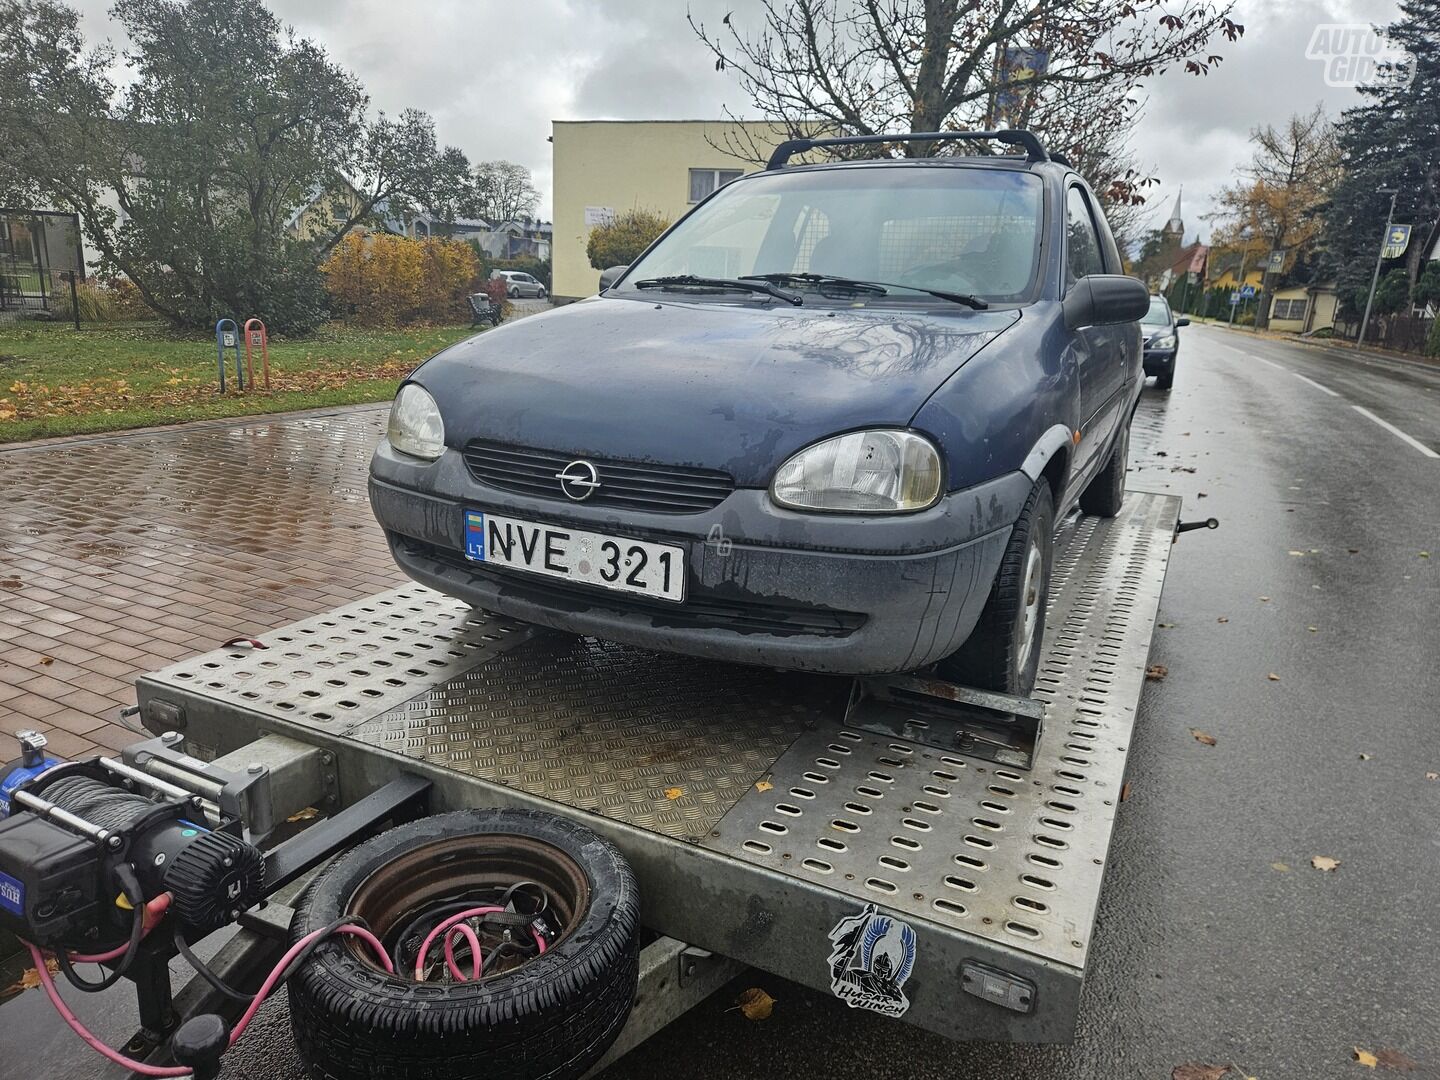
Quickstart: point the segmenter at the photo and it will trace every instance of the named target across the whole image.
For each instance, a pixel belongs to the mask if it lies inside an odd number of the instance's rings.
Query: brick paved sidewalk
[[[14,732],[29,727],[44,731],[58,757],[119,749],[137,737],[115,722],[120,707],[135,704],[133,678],[241,634],[251,636],[403,582],[370,511],[365,489],[366,465],[386,422],[386,406],[368,406],[324,415],[302,414],[233,422],[210,422],[146,433],[84,438],[0,451],[0,764],[18,754]]]

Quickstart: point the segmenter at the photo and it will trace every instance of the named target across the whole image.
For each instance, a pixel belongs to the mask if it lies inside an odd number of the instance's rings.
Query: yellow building
[[[637,208],[656,211],[674,221],[719,186],[760,167],[752,158],[764,155],[785,138],[783,130],[767,122],[691,121],[554,121],[553,126],[553,238],[552,291],[555,301],[564,302],[592,295],[598,290],[599,271],[591,266],[585,251],[590,229],[619,212]]]
[[[1300,285],[1278,290],[1273,295],[1268,330],[1305,333],[1334,326],[1338,297],[1333,283],[1309,286]]]

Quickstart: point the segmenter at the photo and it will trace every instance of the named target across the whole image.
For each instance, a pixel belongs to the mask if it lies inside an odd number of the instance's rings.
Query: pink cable
[[[304,936],[291,946],[280,960],[257,992],[256,996],[233,1030],[230,1042],[231,1047],[239,1039],[260,1007],[271,992],[286,967],[310,942],[326,933],[323,927]],[[393,965],[382,944],[368,929],[352,924],[344,924],[333,931],[338,934],[348,934],[359,937],[371,947],[388,973],[394,974]]]
[[[55,1008],[70,1028],[95,1050],[111,1061],[141,1075],[155,1077],[171,1077],[190,1076],[190,1068],[153,1066],[130,1058],[106,1045],[83,1025],[60,996],[49,973],[43,953],[30,942],[22,941],[31,955],[42,985]],[[287,950],[260,988],[250,1006],[232,1031],[230,1045],[234,1045],[246,1029],[261,1005],[273,990],[280,976],[292,960],[311,942],[327,932],[322,928],[303,937]],[[370,946],[387,972],[394,974],[393,965],[379,940],[369,930],[353,924],[344,924],[333,932],[358,936]]]
[[[543,934],[535,930],[532,925],[532,936],[537,946],[539,955],[543,955],[547,949],[547,945]]]
[[[141,939],[151,931],[168,908],[172,900],[172,894],[166,891],[148,902],[145,907],[144,922]],[[72,962],[103,963],[122,957],[129,947],[128,942],[106,952],[95,954],[70,954],[69,958]]]
[[[425,938],[417,955],[415,976],[417,981],[424,981],[425,961],[430,946],[438,935],[455,924],[469,918],[492,913],[503,913],[503,908],[492,905],[468,909],[442,920]]]
[[[60,996],[49,973],[44,956],[38,948],[29,942],[22,942],[30,953],[42,985],[55,1008],[70,1028],[95,1050],[111,1061],[134,1072],[153,1077],[167,1077],[190,1076],[191,1069],[183,1067],[163,1067],[153,1066],[130,1058],[106,1045],[83,1025]]]
[[[472,964],[472,974],[470,978],[477,980],[481,978],[483,962],[480,943],[478,937],[468,923],[461,922],[451,926],[444,934],[444,949],[447,966],[456,981],[467,981],[460,970],[453,951],[453,935],[460,933],[467,941],[471,948]]]

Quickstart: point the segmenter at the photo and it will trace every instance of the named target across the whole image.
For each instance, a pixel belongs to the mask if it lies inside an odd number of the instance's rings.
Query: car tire
[[[540,287],[537,292],[537,299],[545,299],[548,295],[547,291],[544,287]]]
[[[1157,389],[1169,391],[1172,388],[1174,379],[1174,371],[1173,366],[1170,369],[1156,376],[1156,380],[1155,384]]]
[[[387,973],[346,939],[327,939],[288,982],[294,1041],[310,1076],[318,1080],[424,1080],[434,1077],[496,1076],[516,1080],[560,1080],[581,1076],[605,1053],[624,1025],[635,997],[638,971],[639,897],[634,875],[618,849],[580,824],[536,810],[490,809],[443,814],[392,828],[342,855],[305,891],[292,923],[292,942],[346,914],[361,915],[393,951],[402,921],[427,904],[465,892],[467,882],[529,880],[555,885],[561,933],[547,950],[515,967],[472,982],[417,982]],[[572,886],[575,898],[567,910],[564,889]]]
[[[520,293],[518,287],[514,286],[511,286],[508,291],[508,296],[511,298],[519,298]]]
[[[1026,696],[1034,689],[1045,625],[1045,615],[1053,553],[1054,499],[1048,482],[1042,479],[1033,489],[1013,527],[992,590],[977,625],[966,642],[957,651],[937,664],[936,672],[946,679],[976,688]]]
[[[1094,477],[1080,496],[1079,505],[1084,513],[1110,518],[1117,516],[1123,504],[1130,437],[1130,423],[1128,419],[1117,434],[1110,456],[1101,472]],[[1157,376],[1157,381],[1167,376]]]

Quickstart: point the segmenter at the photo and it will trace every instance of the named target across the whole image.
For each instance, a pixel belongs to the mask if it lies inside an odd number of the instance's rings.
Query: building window
[[[720,187],[738,178],[743,174],[743,170],[711,169],[689,169],[689,202],[696,203],[707,197]]]
[[[1277,298],[1274,302],[1271,319],[1294,321],[1302,321],[1305,317],[1308,304],[1308,298],[1288,299],[1281,299]]]

